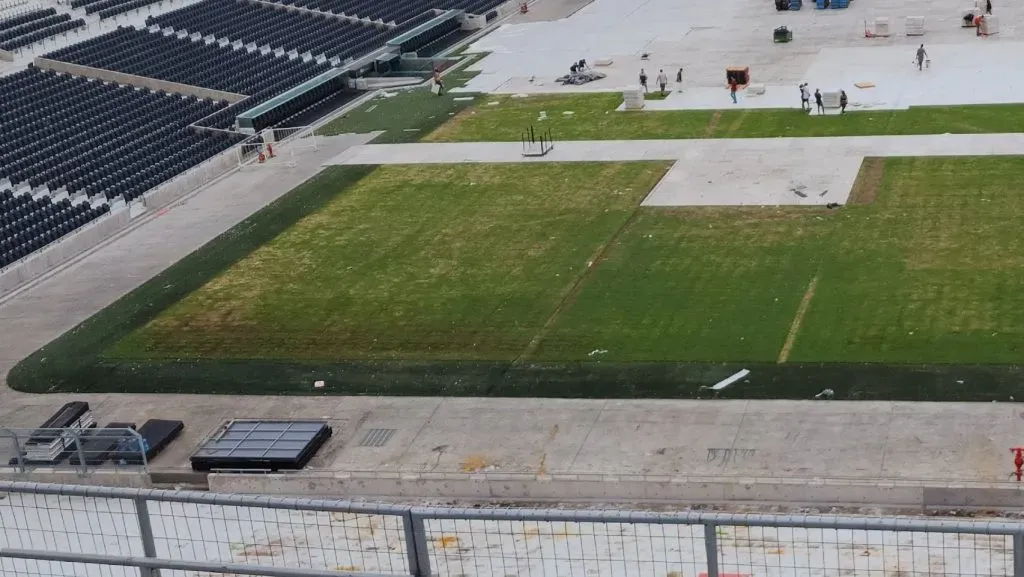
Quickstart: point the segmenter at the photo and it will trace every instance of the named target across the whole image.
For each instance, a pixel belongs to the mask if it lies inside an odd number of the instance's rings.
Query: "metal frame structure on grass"
[[[1024,523],[1018,521],[822,515],[790,515],[497,508],[440,508],[279,497],[0,482],[0,575],[94,576],[228,574],[289,577],[390,576],[558,577],[573,575],[628,577],[702,576],[797,577],[848,575],[920,577],[935,575],[1024,577]]]

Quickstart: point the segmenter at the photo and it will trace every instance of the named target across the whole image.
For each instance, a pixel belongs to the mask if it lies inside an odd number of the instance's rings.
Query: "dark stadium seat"
[[[225,104],[153,92],[30,68],[0,79],[0,130],[8,135],[9,145],[0,152],[0,179],[7,179],[16,188],[26,184],[35,189],[45,185],[49,191],[65,190],[72,195],[80,193],[132,200],[158,184],[242,140],[242,135],[223,134],[218,136],[189,129],[187,125],[222,109]],[[54,204],[45,193],[35,200],[28,192],[16,196],[9,190],[0,193],[0,266],[6,266],[108,212],[109,205],[74,204],[67,198]]]

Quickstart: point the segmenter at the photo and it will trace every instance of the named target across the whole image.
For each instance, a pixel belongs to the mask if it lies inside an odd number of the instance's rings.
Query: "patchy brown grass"
[[[861,205],[872,204],[875,200],[884,178],[885,170],[885,159],[880,157],[866,157],[863,161],[851,192],[848,203],[852,205]]]

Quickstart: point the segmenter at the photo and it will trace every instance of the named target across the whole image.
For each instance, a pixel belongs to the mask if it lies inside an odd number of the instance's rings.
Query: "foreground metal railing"
[[[788,515],[497,508],[437,508],[327,500],[0,482],[0,547],[0,575],[96,576],[245,575],[308,577],[352,575],[530,576],[686,577],[875,575],[879,577],[941,575],[1024,577],[1024,524],[1016,521],[813,515]]]

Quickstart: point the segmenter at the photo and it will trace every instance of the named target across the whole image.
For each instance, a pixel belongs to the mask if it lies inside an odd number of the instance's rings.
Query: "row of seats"
[[[456,29],[425,44],[415,49],[415,51],[419,57],[426,58],[432,57],[472,34],[472,31],[465,31],[460,29]]]
[[[329,70],[329,65],[246,51],[159,33],[153,33],[129,27],[124,27],[109,33],[48,54],[46,58],[185,84],[241,94],[250,95],[269,91],[277,94]]]
[[[393,35],[393,31],[370,25],[364,25],[325,15],[279,9],[263,4],[252,3],[245,0],[203,0],[190,6],[158,16],[148,18],[146,24],[177,30],[185,30],[248,43],[316,55],[322,54],[329,58],[336,57],[342,60],[363,55],[383,46]]]
[[[460,25],[459,21],[453,18],[445,21],[436,26],[427,29],[402,42],[400,46],[401,53],[411,52],[442,37],[460,29]]]
[[[75,205],[67,198],[55,203],[47,195],[36,199],[27,193],[16,196],[9,190],[2,190],[0,194],[0,269],[26,256],[32,252],[54,241],[109,212],[109,205],[105,203],[94,208],[87,202]]]
[[[482,14],[499,6],[508,0],[397,0],[390,2],[382,2],[378,0],[272,0],[279,3],[298,6],[327,12],[400,24],[429,10],[446,10],[459,9],[471,14]]]
[[[33,11],[0,21],[0,31],[4,31],[21,26],[30,22],[58,14],[55,8],[48,8]]]
[[[239,49],[235,49],[160,33],[122,27],[112,32],[46,55],[50,59],[246,95],[251,98],[228,109],[223,109],[205,121],[204,125],[219,128],[231,128],[236,115],[331,69],[327,63],[320,64]]]
[[[9,40],[35,32],[59,23],[71,20],[71,15],[64,13],[47,16],[32,20],[21,25],[0,31],[0,42]]]
[[[32,44],[41,40],[74,30],[85,26],[85,20],[80,18],[72,21],[67,13],[60,16],[52,18],[61,18],[59,21],[36,30],[26,33],[5,41],[0,41],[0,50],[13,51]]]
[[[51,191],[64,188],[71,194],[104,195],[109,199],[120,197],[130,201],[156,185],[242,140],[242,135],[224,134],[217,136],[189,129],[188,125],[225,107],[226,103],[188,98],[44,71],[30,66],[27,70],[0,79],[0,92],[6,96],[0,102],[0,130],[7,138],[7,145],[0,154],[0,179],[7,178],[14,185],[27,184],[34,188],[45,185]]]
[[[119,0],[111,5],[98,11],[98,15],[101,19],[105,19],[161,1],[162,0]]]

